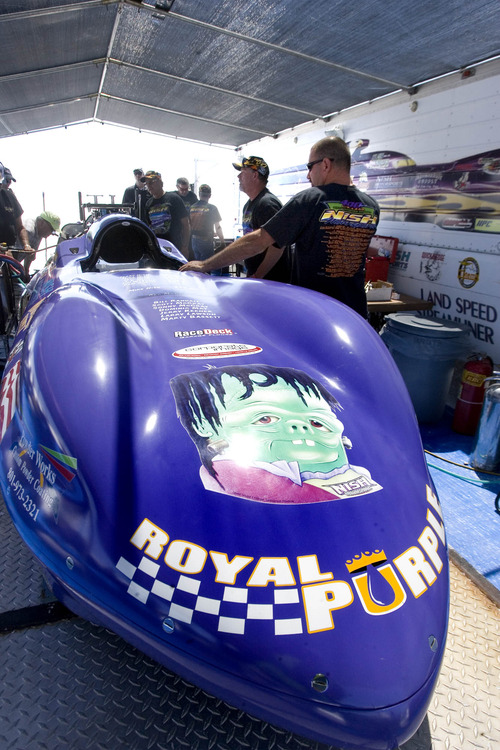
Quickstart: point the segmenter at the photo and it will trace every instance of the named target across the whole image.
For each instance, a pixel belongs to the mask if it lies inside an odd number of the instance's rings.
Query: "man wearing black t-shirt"
[[[309,180],[312,187],[297,194],[261,228],[242,237],[215,256],[202,262],[190,262],[180,269],[208,272],[243,260],[260,252],[275,243],[281,246],[295,243],[295,260],[294,283],[324,293],[341,301],[367,318],[366,295],[364,289],[364,272],[366,252],[379,220],[379,207],[375,200],[351,185],[350,172],[351,157],[347,144],[338,137],[325,137],[312,146],[307,167]]]
[[[188,179],[184,177],[178,177],[176,184],[176,191],[182,200],[189,214],[191,206],[199,200],[196,195],[190,188]]]
[[[211,190],[210,186],[206,184],[202,184],[199,189],[199,194],[200,200],[193,204],[190,208],[189,216],[191,225],[191,239],[193,252],[195,259],[202,260],[212,255],[214,251],[214,232],[218,236],[221,248],[225,246],[224,236],[221,225],[221,217],[218,208],[213,204],[209,203],[211,196]]]
[[[150,225],[157,237],[171,242],[187,258],[190,236],[190,227],[188,213],[180,196],[174,192],[164,192],[161,174],[151,169],[140,179],[145,184],[150,195],[145,208],[145,221]]]
[[[243,208],[242,221],[243,235],[247,234],[261,227],[282,208],[281,202],[267,187],[267,183],[270,172],[267,164],[261,157],[252,156],[242,159],[241,163],[232,163],[239,172],[238,178],[240,185],[240,190],[248,195],[249,199]],[[284,282],[290,281],[287,253],[276,244],[265,251],[249,257],[245,261],[248,277],[263,278]]]
[[[8,185],[14,179],[9,171],[0,162],[0,243],[5,243],[9,248],[15,245],[18,237],[23,250],[27,252],[33,252],[29,242],[28,234],[23,224],[22,219],[23,210],[18,201],[14,193],[9,189]]]
[[[142,168],[138,168],[133,170],[135,180],[135,184],[125,189],[122,199],[122,203],[127,204],[133,204],[131,211],[131,215],[145,221],[145,205],[150,196],[145,185],[141,180],[144,175]]]

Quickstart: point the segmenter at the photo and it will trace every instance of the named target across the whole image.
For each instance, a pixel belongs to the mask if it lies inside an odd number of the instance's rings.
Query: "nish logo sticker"
[[[180,359],[205,359],[225,357],[237,357],[255,354],[261,352],[262,348],[257,346],[239,343],[213,343],[183,348],[173,352],[173,356]]]

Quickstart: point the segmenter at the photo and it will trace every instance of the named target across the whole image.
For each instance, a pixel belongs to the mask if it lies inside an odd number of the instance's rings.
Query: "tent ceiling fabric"
[[[374,0],[348,5],[334,0],[155,0],[104,0],[2,0],[0,7],[0,48],[3,54],[0,81],[0,137],[87,121],[109,122],[152,132],[232,146],[237,146],[402,89],[409,90],[420,82],[479,63],[500,54],[500,13],[498,0],[482,0],[465,6],[461,0],[443,0],[438,3],[425,0]]]

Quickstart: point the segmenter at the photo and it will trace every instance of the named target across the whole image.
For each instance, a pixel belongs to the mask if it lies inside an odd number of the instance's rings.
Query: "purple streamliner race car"
[[[317,292],[272,282],[178,272],[179,256],[137,219],[113,214],[93,224],[85,235],[59,242],[53,262],[32,280],[16,338],[4,372],[1,393],[0,486],[18,533],[41,563],[55,595],[75,613],[109,628],[180,675],[255,716],[318,741],[347,748],[393,749],[411,737],[423,720],[439,673],[447,632],[449,579],[447,551],[440,506],[427,469],[414,412],[400,374],[379,336],[351,309]]]

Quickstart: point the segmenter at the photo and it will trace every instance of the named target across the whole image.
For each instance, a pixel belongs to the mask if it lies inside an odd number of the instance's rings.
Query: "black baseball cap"
[[[241,162],[237,163],[233,163],[233,167],[239,171],[244,168],[250,168],[256,171],[260,174],[266,178],[270,176],[270,171],[268,166],[266,162],[261,157],[255,156],[251,156],[247,158],[243,158]]]

